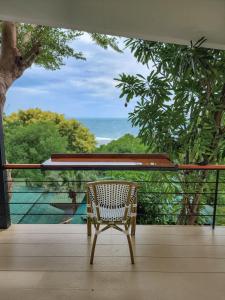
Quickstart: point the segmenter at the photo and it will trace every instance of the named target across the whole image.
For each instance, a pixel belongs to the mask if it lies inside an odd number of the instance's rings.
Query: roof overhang
[[[196,41],[203,36],[207,38],[206,46],[212,48],[225,49],[225,0],[6,0],[0,0],[0,19],[21,22],[48,25],[56,27],[69,28],[85,31],[102,33],[120,36],[133,37],[151,40],[182,44],[189,44],[190,40]]]

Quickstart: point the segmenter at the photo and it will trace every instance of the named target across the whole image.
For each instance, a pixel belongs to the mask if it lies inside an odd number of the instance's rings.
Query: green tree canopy
[[[147,152],[147,147],[142,143],[140,139],[130,134],[126,134],[120,138],[116,140],[114,140],[109,143],[105,145],[101,145],[101,146],[97,148],[96,152],[105,153],[143,153]]]
[[[225,122],[224,118],[225,104],[225,51],[213,49],[201,48],[204,39],[199,40],[196,44],[191,43],[191,46],[184,46],[139,40],[127,39],[126,46],[130,49],[137,61],[145,65],[149,70],[149,74],[145,76],[138,74],[135,76],[127,74],[121,74],[118,79],[118,86],[121,90],[121,97],[125,98],[126,104],[133,98],[137,98],[138,102],[134,110],[130,115],[133,125],[140,127],[140,136],[143,141],[158,151],[168,152],[179,162],[211,162],[220,161],[224,152],[225,144]]]
[[[139,100],[130,116],[131,123],[140,128],[140,136],[144,143],[148,144],[153,151],[166,152],[178,163],[211,163],[220,162],[224,160],[225,140],[225,51],[214,49],[203,48],[204,37],[197,42],[188,46],[169,44],[132,39],[126,40],[126,45],[131,51],[137,60],[149,69],[149,74],[145,76],[141,74],[134,75],[121,74],[118,79],[118,86],[121,90],[121,97],[125,99],[125,106],[134,98]],[[201,209],[200,204],[202,200],[201,194],[204,189],[204,183],[209,177],[208,173],[201,171],[199,172],[185,172],[178,178],[181,182],[181,187],[184,195],[181,202],[182,205],[178,222],[182,224],[196,224]],[[194,195],[187,194],[190,190],[195,191]],[[188,182],[197,182],[193,187]]]
[[[93,134],[85,127],[81,123],[74,119],[66,119],[64,115],[48,111],[43,111],[37,108],[35,109],[21,110],[8,116],[4,116],[4,125],[6,129],[9,128],[9,129],[13,127],[18,128],[21,126],[23,126],[35,123],[42,121],[47,121],[51,122],[55,124],[61,137],[65,138],[67,142],[66,150],[72,152],[90,152],[94,151],[95,147],[95,138]]]
[[[61,136],[55,123],[47,121],[37,121],[37,122],[28,124],[24,124],[20,126],[7,127],[5,131],[6,151],[7,158],[10,162],[15,163],[41,163],[45,160],[49,158],[52,153],[57,152],[65,152],[67,148],[67,138]]]

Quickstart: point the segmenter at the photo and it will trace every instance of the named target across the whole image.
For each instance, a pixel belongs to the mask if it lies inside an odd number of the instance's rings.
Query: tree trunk
[[[204,181],[206,178],[207,172],[202,170],[199,176],[198,172],[196,177],[199,182],[198,186],[196,188],[196,193],[192,199],[189,194],[184,195],[183,199],[181,203],[182,205],[180,213],[178,217],[177,223],[182,224],[193,225],[197,223],[200,209],[201,197],[201,193],[204,186]],[[211,153],[203,156],[205,162],[210,163],[217,161],[219,146],[220,141],[224,139],[225,133],[225,127],[223,123],[222,125],[223,116],[225,109],[225,83],[224,83],[218,103],[217,102],[219,109],[214,113],[213,120],[214,118],[215,129],[209,148]],[[183,190],[191,190],[187,183],[185,185],[185,181],[189,181],[188,180],[189,172],[184,173],[184,186]]]
[[[205,171],[200,171],[200,175],[198,172],[194,178],[194,182],[198,182],[194,188],[193,190],[193,183],[189,184],[190,179],[188,177],[189,173],[185,173],[184,176],[184,182],[183,189],[184,194],[183,198],[181,202],[181,209],[177,220],[177,224],[182,225],[193,225],[197,224],[200,209],[200,205],[202,192],[204,188],[205,180],[207,177],[207,172]],[[194,189],[194,195],[190,194],[189,193],[191,190],[192,194]],[[191,181],[193,181],[193,177],[192,176]]]
[[[0,118],[3,118],[3,114],[6,98],[6,94],[9,88],[17,78],[23,74],[23,67],[21,63],[21,58],[20,53],[16,46],[17,42],[16,27],[15,23],[9,22],[2,22],[2,36],[1,45],[0,68]],[[13,185],[12,180],[11,171],[7,169],[8,189],[8,193],[9,199],[11,198]],[[1,141],[2,153],[6,152],[5,151],[4,146],[4,141]],[[1,132],[3,137],[3,128],[0,128]],[[2,162],[5,163],[5,161]]]
[[[22,57],[21,53],[17,46],[17,28],[16,23],[5,21],[1,25],[1,43],[0,66],[0,118],[3,118],[3,114],[6,98],[6,94],[8,90],[17,78],[21,76],[25,70],[31,66],[39,54],[41,47],[41,43],[37,38],[32,48]],[[10,199],[13,185],[12,181],[11,172],[10,170],[7,171],[8,185],[8,193]],[[3,165],[5,162],[4,156],[5,152],[4,145],[4,141],[2,141],[1,146],[1,150],[3,154]],[[3,128],[0,128],[1,133],[3,137]]]

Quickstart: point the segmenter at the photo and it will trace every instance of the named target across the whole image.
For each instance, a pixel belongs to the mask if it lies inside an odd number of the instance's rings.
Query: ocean
[[[128,119],[124,118],[79,118],[81,119],[77,119],[94,134],[98,145],[106,144],[113,140],[117,139],[123,136],[124,134],[129,133],[135,136],[137,136],[138,132],[138,128],[134,127],[132,127],[131,123]]]

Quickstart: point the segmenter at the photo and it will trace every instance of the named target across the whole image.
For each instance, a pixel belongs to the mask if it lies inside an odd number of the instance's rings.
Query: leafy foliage
[[[93,33],[90,34],[93,41],[98,45],[105,49],[108,49],[110,47],[114,50],[121,53],[123,51],[119,48],[118,43],[118,39],[116,37],[103,34]]]
[[[137,222],[140,224],[176,224],[176,215],[178,214],[180,206],[180,200],[175,194],[179,192],[179,186],[174,182],[174,178],[176,174],[172,172],[163,172],[152,171],[154,172],[146,171],[113,171],[108,173],[110,179],[117,180],[124,180],[133,181],[138,183],[138,213]]]
[[[7,156],[8,160],[14,163],[40,163],[51,155],[51,153],[56,152],[66,151],[67,144],[66,137],[62,137],[59,133],[57,127],[54,123],[44,121],[40,121],[32,124],[15,127],[6,127],[5,133],[6,139],[6,146]]]
[[[75,193],[79,192],[83,194],[86,190],[86,181],[93,181],[98,179],[98,172],[92,171],[62,171],[58,172],[51,172],[47,175],[46,180],[46,182],[44,182],[44,187],[47,191],[51,190],[58,191],[71,191]]]
[[[109,143],[105,145],[102,145],[96,149],[96,152],[101,153],[146,153],[148,148],[142,143],[140,139],[130,134],[126,134],[120,138],[116,140],[114,140]]]
[[[51,122],[55,124],[57,129],[60,136],[66,139],[66,151],[77,152],[77,153],[82,152],[90,152],[94,151],[95,147],[95,139],[93,134],[85,127],[75,119],[71,119],[67,120],[64,115],[52,112],[47,111],[43,111],[37,108],[35,109],[21,110],[15,113],[13,113],[9,116],[5,116],[4,121],[4,125],[6,129],[9,128],[9,129],[13,126],[17,127],[31,124],[42,121],[43,120]]]
[[[37,121],[37,122],[28,124],[24,124],[19,126],[6,126],[5,131],[5,140],[6,156],[9,161],[15,163],[41,163],[50,157],[51,153],[58,152],[66,152],[67,146],[67,142],[66,137],[62,137],[59,132],[57,126],[53,122],[45,121]],[[26,178],[26,180],[39,180],[43,179],[43,174],[38,170],[17,170],[13,172],[13,176],[19,177]]]
[[[9,162],[14,163],[41,163],[50,157],[51,153],[82,152],[92,152],[95,148],[95,139],[91,132],[77,121],[74,119],[66,120],[64,115],[37,109],[29,109],[25,111],[21,110],[8,116],[4,116],[5,141],[6,157]],[[13,172],[13,175],[17,177],[26,177],[27,182],[31,185],[31,180],[43,180],[43,177],[49,176],[48,172],[42,173],[37,170],[31,170],[29,171],[21,171]]]
[[[177,186],[173,184],[173,180],[176,175],[172,173],[151,172],[117,171],[108,171],[101,177],[117,180],[137,181],[139,186],[138,193],[138,215],[137,222],[140,224],[174,224],[176,221],[174,214],[178,213],[175,206],[171,204],[174,200],[174,196],[173,192],[178,192],[179,190]],[[144,145],[140,139],[129,134],[125,134],[124,136],[105,145],[103,145],[96,149],[96,152],[105,153],[144,153],[148,152],[148,147]],[[159,194],[163,192],[166,194]]]
[[[27,24],[18,24],[17,27],[18,36],[17,41],[17,45],[22,57],[26,60],[31,61],[38,65],[47,69],[54,70],[59,69],[64,63],[64,58],[72,57],[72,58],[85,60],[85,57],[83,53],[74,49],[74,44],[71,43],[79,38],[85,33],[80,31],[74,30],[68,30],[46,26]],[[89,33],[91,39],[100,46],[107,50],[110,47],[116,51],[121,52],[117,44],[117,38],[106,35],[94,33],[95,34]],[[32,56],[34,57],[34,61],[32,60]]]
[[[135,97],[139,100],[133,112],[129,115],[133,125],[140,127],[140,137],[155,150],[159,151],[167,151],[176,159],[180,162],[188,161],[193,162],[205,161],[203,162],[219,161],[224,152],[225,144],[224,137],[225,119],[224,121],[225,97],[225,51],[213,49],[200,48],[205,39],[201,39],[195,44],[191,44],[189,47],[185,46],[138,40],[128,39],[125,44],[130,49],[137,61],[152,69],[147,77],[139,74],[135,76],[121,74],[118,79],[118,86],[121,90],[121,97],[125,98],[126,104]]]
[[[54,123],[50,122],[42,121],[37,122],[28,124],[16,127],[7,127],[5,133],[6,146],[7,156],[8,160],[17,163],[40,163],[44,160],[48,158],[53,152],[62,152],[66,151],[67,145],[66,137],[62,137],[59,133],[57,127]]]
[[[189,46],[185,46],[131,39],[126,40],[126,47],[130,49],[137,61],[145,65],[149,72],[147,76],[139,74],[135,76],[127,74],[121,74],[117,80],[121,93],[121,98],[125,98],[125,106],[134,98],[138,99],[137,105],[130,115],[130,119],[133,125],[140,128],[139,135],[145,144],[149,145],[151,151],[168,152],[174,161],[181,163],[199,163],[203,164],[219,162],[223,161],[225,148],[225,51],[214,49],[207,49],[201,47],[206,39],[202,38]],[[205,183],[209,175],[205,172],[199,172],[194,174],[190,172],[185,172],[178,177],[181,182],[181,186],[184,193],[180,215],[178,222],[184,224],[196,224],[200,210],[201,193],[205,188]],[[185,195],[186,191],[191,189],[188,179],[198,183],[195,187],[196,195]]]

